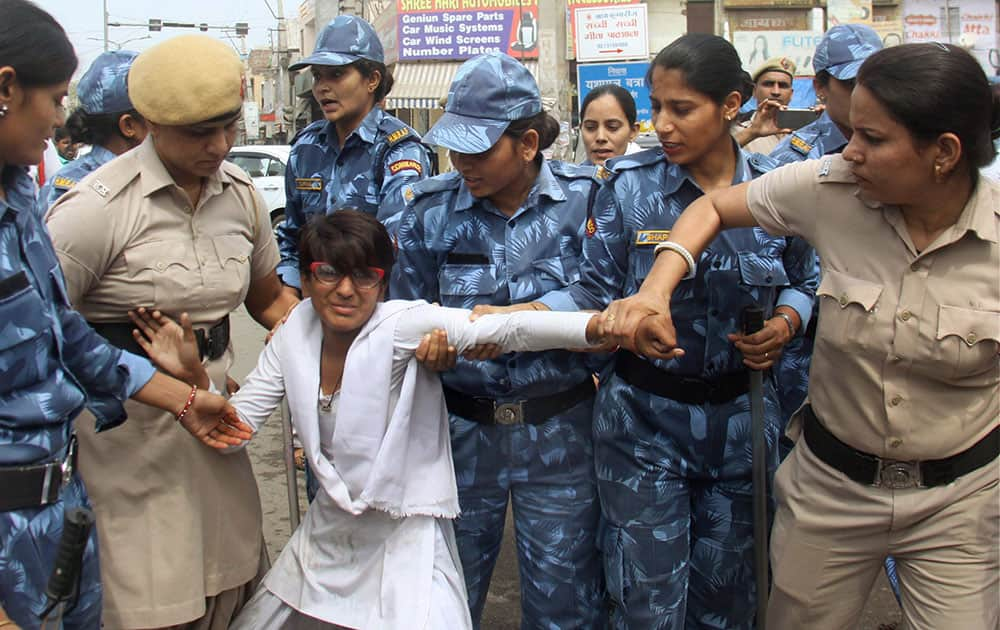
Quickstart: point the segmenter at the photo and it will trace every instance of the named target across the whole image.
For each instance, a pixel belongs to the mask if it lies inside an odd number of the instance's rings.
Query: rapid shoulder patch
[[[322,191],[324,186],[322,178],[295,178],[295,186],[296,190],[315,192]]]
[[[403,139],[410,135],[410,131],[408,127],[403,127],[387,135],[386,139],[387,143],[391,146],[396,144]]]
[[[399,160],[389,165],[389,172],[394,175],[404,170],[409,170],[414,171],[417,175],[422,175],[423,171],[422,165],[418,161],[410,159],[402,159],[404,160]]]
[[[77,182],[74,180],[64,176],[57,176],[52,180],[52,184],[54,188],[67,189],[72,188]]]
[[[808,155],[814,146],[798,136],[793,134],[790,138],[789,142],[791,147],[796,151],[804,155]]]

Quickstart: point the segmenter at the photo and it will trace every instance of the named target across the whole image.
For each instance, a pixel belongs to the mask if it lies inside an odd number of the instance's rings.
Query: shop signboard
[[[591,8],[579,8],[575,10],[576,56],[577,62],[598,62],[628,59],[648,59],[649,53],[646,4],[636,4]]]
[[[751,73],[768,59],[778,56],[788,57],[794,61],[799,75],[811,75],[813,71],[812,64],[813,53],[822,38],[823,32],[805,30],[807,31],[733,31],[732,43],[737,50],[746,70]]]
[[[537,59],[539,55],[538,38],[538,0],[397,0],[397,24],[399,61],[437,60],[461,60],[489,52],[503,52],[519,59]]]
[[[628,91],[635,101],[637,109],[637,122],[651,121],[651,115],[649,91],[645,78],[649,68],[649,62],[645,61],[625,62],[586,64],[577,65],[578,109],[589,92],[602,85],[609,84],[619,85]]]

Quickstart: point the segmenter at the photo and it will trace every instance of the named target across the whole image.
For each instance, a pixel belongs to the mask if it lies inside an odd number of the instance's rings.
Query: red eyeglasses
[[[384,269],[373,267],[363,267],[352,270],[349,275],[354,286],[361,289],[373,289],[384,279],[385,273]],[[339,285],[347,274],[343,273],[327,262],[317,261],[310,264],[310,270],[314,278],[320,283],[333,286]]]

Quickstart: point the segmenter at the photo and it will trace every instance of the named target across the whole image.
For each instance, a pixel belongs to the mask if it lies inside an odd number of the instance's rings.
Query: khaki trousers
[[[768,604],[767,630],[833,630],[854,629],[887,554],[895,556],[901,587],[904,627],[914,630],[996,630],[1000,625],[1000,572],[998,460],[966,475],[946,486],[921,489],[893,490],[861,485],[819,460],[800,438],[790,457],[780,466],[775,478],[775,494],[778,506],[772,533],[770,552],[774,581]]]

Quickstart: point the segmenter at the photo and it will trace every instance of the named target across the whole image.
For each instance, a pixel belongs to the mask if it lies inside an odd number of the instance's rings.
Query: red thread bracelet
[[[189,411],[195,399],[196,394],[198,389],[197,385],[193,385],[190,393],[188,397],[187,401],[181,411],[177,414],[176,419],[179,423],[182,421]]]

